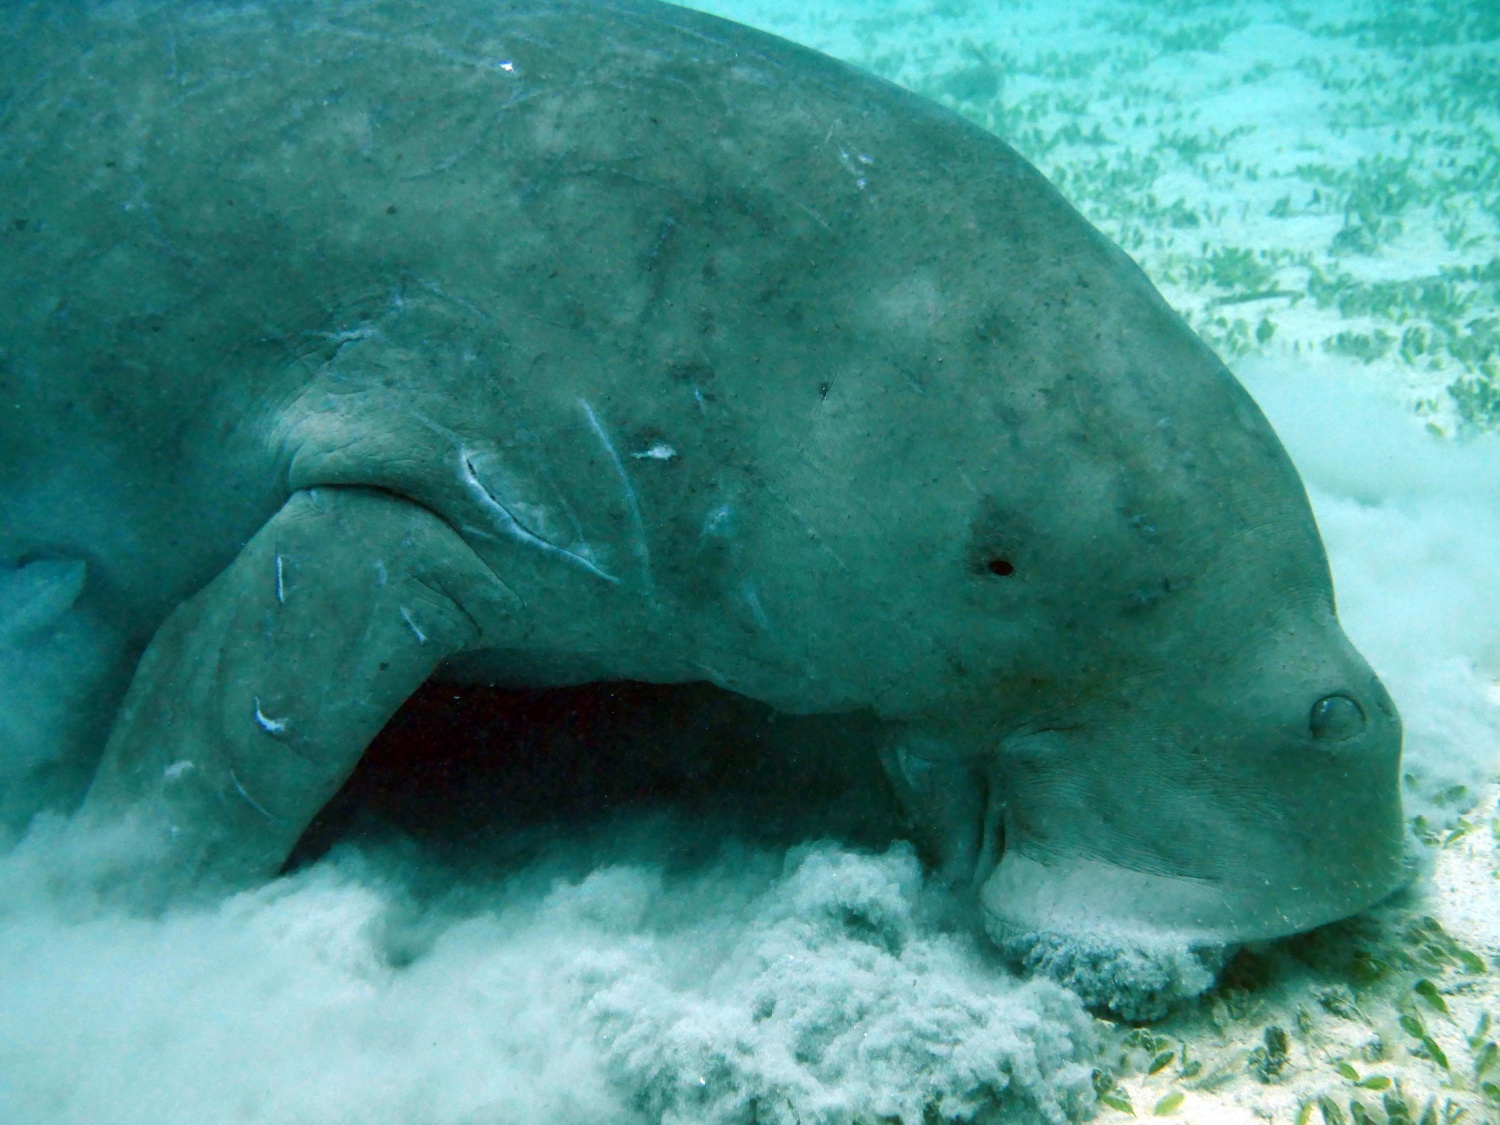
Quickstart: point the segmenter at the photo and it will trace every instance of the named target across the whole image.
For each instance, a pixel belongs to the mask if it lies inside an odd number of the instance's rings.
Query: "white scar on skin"
[[[286,719],[276,719],[266,716],[261,709],[259,698],[257,696],[254,700],[254,716],[259,726],[267,733],[273,735],[285,733],[287,726]]]
[[[645,450],[631,453],[631,457],[638,460],[645,459],[667,461],[677,456],[677,451],[671,446],[663,442],[657,442]]]
[[[642,568],[642,582],[648,597],[654,601],[654,585],[648,548],[637,498],[619,454],[589,403],[580,397],[579,402],[586,415],[592,429],[606,451],[623,487],[627,510],[631,520],[636,556]]]
[[[184,758],[170,765],[163,770],[163,777],[169,781],[176,781],[195,768],[194,763]]]
[[[514,539],[546,553],[555,555],[612,584],[619,584],[620,579],[603,570],[581,555],[558,546],[536,534],[522,524],[507,507],[498,500],[480,480],[469,451],[461,447],[459,451],[459,467],[460,477],[470,493],[494,518],[501,528]]]
[[[732,510],[728,505],[720,505],[709,512],[704,521],[702,535],[709,536],[727,537],[732,534],[731,522]]]
[[[713,666],[701,661],[695,661],[696,667],[705,674],[708,681],[719,687],[731,690],[737,689],[738,683],[736,678],[721,672]]]
[[[276,589],[276,596],[279,604],[285,604],[285,596],[284,573],[283,558],[279,553],[275,557]]]
[[[546,553],[556,554],[566,561],[612,584],[620,584],[620,579],[599,567],[583,554],[561,547],[538,535],[520,521],[481,481],[471,453],[458,433],[421,414],[415,414],[415,419],[453,444],[458,456],[460,480],[508,536]],[[564,504],[564,510],[580,542],[584,540],[577,520]],[[464,532],[482,538],[494,538],[487,532],[465,524]],[[513,591],[509,591],[517,601],[523,601]]]
[[[261,805],[252,798],[231,768],[229,774],[231,780],[241,797],[256,811],[268,820],[275,821],[275,817]]]
[[[743,588],[743,597],[757,625],[769,636],[775,638],[777,634],[765,611],[753,586],[747,582]]]
[[[400,606],[399,611],[403,620],[410,629],[416,638],[419,645],[425,645],[427,637],[419,627],[405,606]]]

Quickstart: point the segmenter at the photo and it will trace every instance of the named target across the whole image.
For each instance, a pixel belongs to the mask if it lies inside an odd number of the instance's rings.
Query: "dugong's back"
[[[57,548],[87,548],[149,629],[164,609],[198,587],[285,497],[266,460],[286,454],[262,423],[348,335],[368,329],[397,291],[438,293],[483,308],[510,358],[571,355],[574,375],[643,400],[660,396],[639,381],[667,378],[735,402],[736,443],[765,469],[789,427],[838,418],[871,332],[888,334],[874,361],[910,389],[944,381],[932,325],[970,319],[967,346],[1016,353],[997,366],[1018,411],[1093,348],[1075,329],[1110,332],[1121,296],[1074,284],[1076,275],[1102,269],[1160,321],[1153,334],[1180,352],[1195,348],[1129,263],[1085,224],[1006,146],[924,101],[825,57],[723,21],[651,3],[374,3],[334,1],[248,7],[19,4],[0,15],[0,173],[6,220],[0,235],[0,355],[15,408],[0,418],[0,489],[18,514],[6,530],[32,526],[47,505],[30,501],[66,465],[76,506],[45,529]],[[127,537],[79,514],[124,506],[142,523]],[[529,391],[547,376],[514,363],[499,378]],[[221,517],[183,533],[184,518],[211,496]],[[1200,350],[1184,366],[1218,381],[1218,367]],[[1054,427],[1014,414],[1039,444]]]
[[[719,603],[753,583],[758,603],[825,607],[828,642],[770,654],[755,622],[716,639],[740,664],[715,680],[796,710],[869,705],[871,683],[926,696],[906,641],[893,642],[889,620],[931,616],[933,591],[905,579],[939,557],[971,572],[996,529],[1048,558],[1011,583],[1007,666],[1039,676],[1036,638],[1085,619],[1104,638],[1120,606],[1160,601],[1160,585],[1238,555],[1246,529],[1274,527],[1294,545],[1274,553],[1266,580],[1316,589],[1328,580],[1300,484],[1270,430],[1219,362],[1162,303],[1142,274],[1005,144],[930,103],[824,56],[714,18],[654,3],[333,1],[230,8],[191,4],[85,6],[57,17],[44,3],[9,9],[0,151],[10,223],[0,234],[0,349],[18,407],[2,413],[1,558],[46,549],[85,558],[137,642],[223,566],[299,484],[359,483],[414,497],[458,527],[479,523],[437,480],[454,474],[430,435],[474,426],[548,450],[552,463],[593,462],[597,448],[578,424],[580,400],[639,454],[661,439],[676,455],[664,472],[633,472],[643,542],[627,543],[610,477],[555,504],[618,530],[586,536],[610,573],[681,555],[712,513],[754,493],[760,504],[727,548],[648,583],[685,634],[723,633]],[[361,359],[361,343],[403,343],[422,357]],[[546,627],[563,638],[571,621],[603,607],[571,604]],[[803,566],[780,565],[812,542],[822,546]],[[641,677],[687,676],[680,661]]]

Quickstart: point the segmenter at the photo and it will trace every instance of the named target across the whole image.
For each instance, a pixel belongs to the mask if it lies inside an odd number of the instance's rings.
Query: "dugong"
[[[395,709],[428,678],[545,687],[613,680],[711,684],[789,713],[873,717],[890,780],[943,877],[973,890],[993,938],[1042,962],[1078,950],[1243,942],[1296,932],[1358,911],[1390,892],[1401,873],[1400,721],[1390,697],[1338,625],[1326,557],[1299,476],[1253,401],[1133,264],[1006,144],[936,105],[836,61],[723,20],[643,0],[273,0],[253,5],[20,1],[0,13],[0,557],[12,580],[112,631],[117,670],[79,823],[128,820],[156,844],[154,867],[175,885],[234,887],[271,876]]]

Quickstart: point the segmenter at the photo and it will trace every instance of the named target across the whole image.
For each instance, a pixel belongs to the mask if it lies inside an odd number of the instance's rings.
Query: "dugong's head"
[[[1357,912],[1389,894],[1402,878],[1401,723],[1391,698],[1339,624],[1327,559],[1302,482],[1262,413],[1216,357],[1169,309],[1130,261],[1037,188],[1015,237],[953,255],[928,271],[912,265],[874,296],[869,323],[890,366],[929,373],[922,393],[906,392],[895,378],[877,406],[850,421],[855,434],[888,433],[896,451],[855,484],[863,508],[897,513],[868,568],[884,574],[884,620],[919,623],[863,645],[859,654],[893,684],[882,706],[897,731],[885,759],[893,780],[955,878],[974,880],[989,931],[1005,946],[1076,981],[1092,972],[1109,1000],[1112,956],[1222,946],[1300,932]]]
[[[1389,693],[1339,625],[1325,554],[1301,485],[1265,420],[1215,360],[1177,403],[1121,403],[1111,389],[1080,390],[1102,415],[1109,397],[1120,411],[1114,432],[1079,443],[1055,434],[1046,474],[968,472],[978,491],[948,609],[932,626],[948,653],[946,676],[966,695],[962,703],[932,686],[938,705],[912,715],[888,764],[915,804],[957,764],[974,796],[925,795],[959,876],[976,885],[987,929],[1004,948],[1128,1014],[1150,1014],[1162,993],[1199,990],[1211,979],[1186,953],[1300,932],[1356,913],[1392,892],[1402,875],[1401,722]],[[1146,974],[1146,995],[1122,978]]]
[[[1180,644],[1169,664],[1118,685],[1111,698],[1007,733],[990,760],[989,786],[1002,811],[997,819],[1004,846],[996,869],[981,874],[980,897],[989,931],[1010,950],[1071,976],[1120,950],[1132,952],[1212,947],[1297,933],[1357,912],[1391,892],[1401,873],[1400,719],[1383,685],[1345,639],[1330,610],[1304,604],[1248,621],[1206,610],[1197,627],[1224,640],[1219,646]],[[1118,983],[1099,982],[1107,997]]]

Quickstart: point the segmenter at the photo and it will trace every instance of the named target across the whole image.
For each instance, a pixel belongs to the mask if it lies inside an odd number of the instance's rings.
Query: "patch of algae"
[[[1297,1125],[1481,1125],[1500,1121],[1500,810],[1493,791],[1441,833],[1419,823],[1412,828],[1427,876],[1373,913],[1286,941],[1238,952],[1217,987],[1193,1005],[1150,1027],[1115,1026],[1105,1065],[1094,1075],[1102,1122],[1158,1116],[1206,1125],[1273,1122]]]

